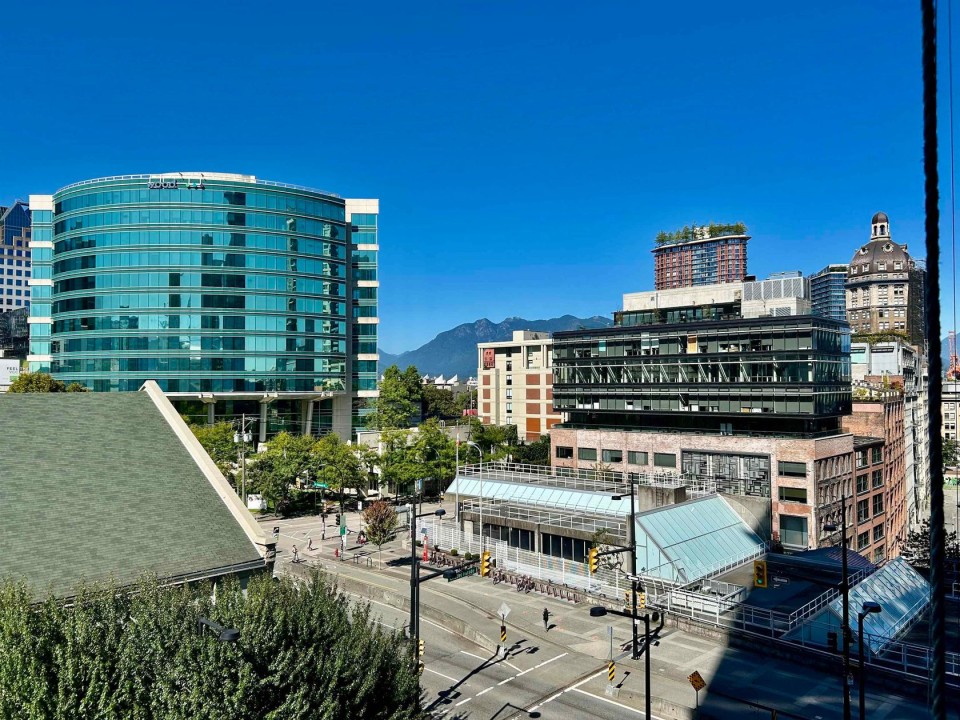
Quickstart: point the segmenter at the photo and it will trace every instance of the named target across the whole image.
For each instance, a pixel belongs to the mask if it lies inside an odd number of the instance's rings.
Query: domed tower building
[[[910,344],[922,347],[924,343],[924,313],[923,304],[924,272],[910,256],[905,245],[894,242],[891,237],[889,217],[884,213],[879,211],[872,217],[870,241],[858,249],[850,260],[846,285],[846,299],[847,319],[854,334],[900,334],[905,336]]]

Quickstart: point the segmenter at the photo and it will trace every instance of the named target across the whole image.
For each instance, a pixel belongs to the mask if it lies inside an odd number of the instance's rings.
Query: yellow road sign
[[[698,671],[694,671],[691,675],[688,676],[688,680],[696,691],[699,691],[706,687],[706,683]]]
[[[616,672],[616,663],[612,660],[608,662],[608,679],[611,684],[614,680]]]

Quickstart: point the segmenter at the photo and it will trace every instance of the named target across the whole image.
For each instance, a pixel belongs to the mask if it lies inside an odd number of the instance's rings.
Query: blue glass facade
[[[47,287],[34,282],[33,332],[45,325],[47,337],[31,337],[31,369],[48,371],[65,382],[80,382],[95,391],[136,391],[146,379],[156,380],[164,392],[178,394],[320,393],[352,395],[355,383],[349,371],[352,336],[352,244],[343,199],[335,195],[239,175],[179,174],[127,176],[89,181],[69,186],[52,195],[52,210],[34,210],[35,280],[49,280]]]
[[[29,279],[31,275],[31,262],[29,244],[31,233],[31,220],[28,204],[22,201],[16,201],[9,207],[0,207],[0,313],[28,307],[30,298]]]
[[[843,322],[847,322],[846,307],[846,282],[848,266],[844,264],[830,265],[810,276],[812,314]]]

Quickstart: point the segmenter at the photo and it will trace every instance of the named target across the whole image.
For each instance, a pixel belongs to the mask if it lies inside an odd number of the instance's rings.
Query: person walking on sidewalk
[[[542,615],[545,631],[548,631],[549,627],[549,621],[550,613],[548,608],[544,608]]]
[[[292,545],[292,563],[296,564],[300,562],[298,552],[296,545]]]

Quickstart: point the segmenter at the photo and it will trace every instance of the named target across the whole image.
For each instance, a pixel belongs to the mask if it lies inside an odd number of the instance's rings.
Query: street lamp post
[[[865,601],[862,607],[862,611],[858,613],[858,634],[859,668],[860,672],[859,683],[859,720],[865,720],[865,695],[866,673],[863,636],[864,632],[863,625],[865,617],[869,614],[878,613],[882,612],[882,608],[878,603],[871,601]]]
[[[480,464],[478,473],[479,487],[479,513],[480,535],[480,553],[482,554],[484,545],[483,526],[483,499],[482,476],[482,470],[483,454],[479,445],[472,441],[467,441],[467,445],[472,446],[477,449],[480,459]]]
[[[418,561],[416,549],[416,519],[433,515],[442,518],[446,510],[439,508],[431,513],[415,514],[415,505],[411,504],[410,509],[411,572],[410,583],[410,613],[409,634],[412,642],[414,663],[416,667],[419,644],[419,584]]]
[[[218,641],[226,643],[236,643],[240,635],[239,630],[232,628],[227,628],[212,620],[201,616],[197,621],[198,632],[202,634],[205,632],[205,628],[209,628],[218,634]]]
[[[843,720],[851,720],[850,689],[850,647],[851,641],[849,623],[849,591],[846,534],[846,496],[841,496],[841,552],[842,562],[841,566],[842,578],[839,586],[842,596],[842,614],[843,670],[844,674],[843,681]],[[838,529],[836,523],[827,523],[822,527],[826,530],[832,532]]]
[[[246,466],[245,459],[245,444],[252,441],[252,434],[248,431],[248,421],[243,413],[241,420],[239,430],[234,432],[233,440],[239,447],[242,484],[242,501],[245,508],[247,505],[245,486]],[[252,417],[249,421],[251,425],[255,421]]]

